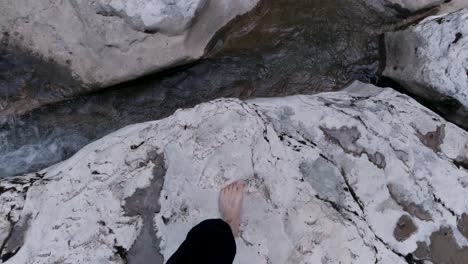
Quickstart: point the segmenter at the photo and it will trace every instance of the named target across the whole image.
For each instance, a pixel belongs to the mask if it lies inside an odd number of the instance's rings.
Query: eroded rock
[[[67,160],[40,172],[41,177],[31,184],[27,181],[16,183],[22,186],[30,186],[15,219],[30,219],[20,243],[14,243],[19,250],[7,260],[9,264],[60,262],[65,259],[74,263],[136,263],[143,258],[168,258],[178,247],[192,226],[205,219],[219,217],[217,202],[219,189],[235,179],[245,179],[247,184],[236,263],[299,263],[327,261],[331,263],[406,263],[405,257],[416,250],[418,241],[429,241],[434,230],[449,228],[456,239],[445,245],[447,252],[466,252],[466,243],[456,240],[463,237],[457,227],[458,216],[468,211],[466,187],[461,183],[468,175],[467,171],[454,165],[453,158],[465,154],[464,141],[468,140],[467,132],[439,118],[411,98],[389,89],[382,89],[356,82],[348,92],[329,93],[312,96],[256,99],[245,102],[233,99],[222,99],[199,105],[192,109],[179,110],[167,119],[129,126],[92,143]],[[424,207],[431,216],[431,221],[411,218],[417,229],[403,242],[394,237],[395,225],[406,212],[386,187],[396,182],[406,188],[405,200]],[[432,131],[445,124],[445,137],[438,154],[423,144],[414,131]],[[386,166],[377,167],[368,157],[343,150],[349,141],[369,153],[379,153],[385,157]],[[330,141],[330,135],[344,138],[342,131],[326,133],[322,128],[337,129],[342,123],[353,129],[350,139],[337,144]],[[0,198],[24,196],[13,189],[4,188]],[[434,256],[438,240],[432,239],[427,251]],[[11,210],[6,204],[1,211],[1,219],[6,219]],[[0,186],[11,186],[13,179],[3,179]]]

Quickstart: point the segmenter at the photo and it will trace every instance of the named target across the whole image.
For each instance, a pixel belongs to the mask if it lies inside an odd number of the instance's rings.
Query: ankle
[[[225,222],[229,225],[234,236],[235,237],[237,237],[239,233],[239,221],[233,220],[229,220],[231,221],[227,221]]]

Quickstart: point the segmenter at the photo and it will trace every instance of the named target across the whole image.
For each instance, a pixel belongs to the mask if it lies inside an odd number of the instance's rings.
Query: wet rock
[[[468,247],[460,247],[457,242],[451,229],[447,227],[441,227],[439,230],[431,234],[430,239],[430,243],[429,247],[425,242],[418,242],[418,247],[414,254],[414,255],[421,260],[427,260],[433,263],[448,263],[461,264],[465,263],[468,258]]]
[[[393,234],[396,240],[401,241],[399,242],[404,241],[408,239],[411,235],[417,231],[417,227],[408,215],[402,215],[396,224]]]
[[[468,55],[466,47],[468,42],[468,8],[456,12],[444,15],[428,17],[416,25],[401,31],[385,33],[386,53],[386,66],[383,74],[402,84],[409,91],[429,101],[434,108],[446,115],[448,119],[464,127],[468,127],[468,89]]]
[[[156,236],[156,231],[153,227],[153,219],[156,213],[159,213],[160,208],[159,199],[164,180],[164,176],[166,172],[163,156],[158,154],[156,150],[148,152],[148,160],[142,163],[145,167],[150,162],[154,163],[153,176],[149,186],[142,189],[138,189],[132,196],[127,198],[125,202],[124,209],[127,215],[133,217],[137,216],[142,217],[143,223],[139,234],[131,248],[127,251],[123,248],[121,249],[125,252],[127,263],[132,264],[148,263],[163,264],[163,258],[159,251],[159,240]],[[136,148],[131,147],[134,151]]]
[[[425,242],[422,242],[420,241],[415,244],[417,244],[417,248],[412,254],[415,258],[420,260],[427,259],[425,260],[430,259],[430,255],[431,253],[429,248]]]
[[[24,178],[34,177],[34,182],[12,178],[2,180],[0,199],[19,204],[15,219],[30,219],[24,238],[14,243],[19,250],[8,259],[8,263],[54,263],[66,259],[72,262],[94,263],[98,262],[115,263],[140,261],[139,257],[157,259],[160,253],[165,260],[175,251],[192,226],[207,218],[219,218],[217,202],[219,189],[235,179],[245,179],[247,184],[236,263],[302,263],[326,260],[333,263],[406,263],[405,256],[414,252],[418,241],[424,241],[444,225],[456,232],[457,216],[468,210],[466,189],[460,183],[468,174],[463,168],[457,168],[448,157],[458,156],[465,151],[459,141],[468,139],[467,132],[441,119],[434,119],[432,113],[412,99],[390,89],[382,89],[355,82],[352,91],[276,98],[260,98],[244,102],[234,99],[221,99],[199,105],[192,109],[180,110],[166,119],[129,126],[88,145],[66,161]],[[406,200],[422,205],[432,216],[432,221],[413,220],[418,229],[402,243],[394,237],[395,225],[406,212],[393,199],[386,187],[394,181],[408,189]],[[335,128],[344,123],[359,135],[358,146],[370,153],[380,153],[385,156],[387,166],[379,168],[367,157],[345,152],[340,144],[333,144],[322,130]],[[430,131],[445,124],[445,138],[438,154],[424,145],[413,130]],[[462,255],[467,246],[454,240],[448,245],[450,251]],[[428,252],[438,260],[451,257],[436,252],[437,239],[433,239]],[[0,219],[8,219],[12,206],[1,204]],[[23,191],[8,186],[28,186],[26,197]],[[399,150],[406,150],[408,160],[401,160]]]
[[[457,224],[458,229],[461,233],[462,234],[468,239],[468,214],[464,212],[458,221],[458,226]]]
[[[210,45],[212,52],[206,56],[210,57],[195,63],[175,68],[103,90],[98,93],[80,96],[72,100],[57,102],[74,95],[84,86],[73,87],[68,78],[59,79],[68,76],[61,68],[52,67],[47,61],[37,62],[37,58],[28,53],[10,51],[0,58],[0,105],[5,107],[0,113],[0,178],[36,171],[68,158],[88,143],[127,125],[164,118],[180,108],[186,108],[218,98],[235,97],[240,98],[282,96],[297,94],[315,94],[321,92],[338,90],[351,81],[356,79],[366,82],[374,80],[379,69],[379,36],[382,26],[395,20],[386,13],[378,13],[363,2],[352,0],[295,0],[293,6],[289,0],[264,1],[246,16],[236,19],[217,34]],[[114,17],[115,21],[124,22],[124,18]]]
[[[259,0],[232,1],[179,0],[175,1],[157,0],[124,1],[114,0],[58,2],[25,0],[17,1],[7,0],[0,3],[0,31],[4,35],[8,35],[11,45],[29,52],[47,61],[52,61],[67,68],[74,77],[83,84],[82,90],[75,91],[77,95],[87,89],[97,89],[126,81],[173,66],[198,59],[204,55],[205,49],[216,32],[234,18],[247,12],[255,7]]]

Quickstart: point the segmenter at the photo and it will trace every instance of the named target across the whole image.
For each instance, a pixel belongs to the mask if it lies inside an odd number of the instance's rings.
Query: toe
[[[245,185],[243,182],[244,181],[237,181],[236,184],[236,191],[238,192],[243,190]]]

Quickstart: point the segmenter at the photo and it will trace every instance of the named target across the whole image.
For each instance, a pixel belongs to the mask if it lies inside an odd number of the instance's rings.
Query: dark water
[[[379,68],[379,37],[376,33],[381,26],[394,22],[390,19],[355,0],[288,0],[265,1],[257,10],[256,10],[224,29],[212,44],[208,58],[189,65],[116,86],[99,92],[52,104],[24,113],[20,110],[4,119],[0,125],[0,176],[9,176],[37,170],[67,158],[89,142],[129,124],[158,119],[169,115],[179,108],[191,107],[199,103],[222,97],[247,98],[265,96],[281,96],[301,93],[308,94],[338,90],[351,80],[373,81]],[[10,67],[0,67],[0,80],[12,75],[15,82],[8,81],[0,82],[0,98],[12,98],[22,86],[25,78],[43,85],[50,85],[45,74],[27,75],[21,70],[26,65],[20,61]],[[51,93],[46,89],[29,98]],[[8,63],[8,56],[3,56],[3,64]]]

